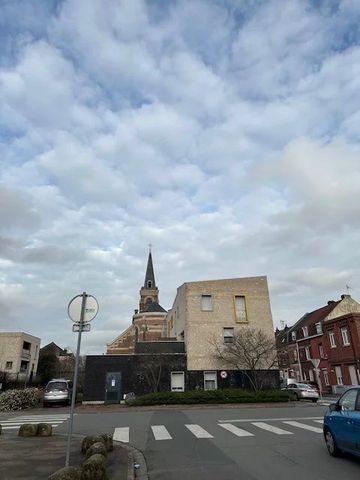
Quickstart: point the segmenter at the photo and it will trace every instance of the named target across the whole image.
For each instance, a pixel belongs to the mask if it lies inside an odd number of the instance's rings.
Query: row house
[[[283,378],[293,378],[298,381],[317,382],[323,392],[334,392],[343,390],[345,386],[356,385],[360,383],[360,304],[348,295],[342,295],[340,301],[329,301],[325,306],[304,315],[291,327],[286,327],[282,330],[276,330],[276,341],[278,353],[280,373]]]

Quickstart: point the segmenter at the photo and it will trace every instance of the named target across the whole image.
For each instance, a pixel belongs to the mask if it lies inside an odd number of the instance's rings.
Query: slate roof
[[[143,312],[162,312],[166,313],[167,311],[157,302],[153,302],[146,304],[144,309]]]
[[[145,278],[144,283],[144,287],[147,288],[148,282],[149,281],[151,281],[152,288],[156,288],[155,278],[154,273],[151,250],[149,253],[147,266]]]

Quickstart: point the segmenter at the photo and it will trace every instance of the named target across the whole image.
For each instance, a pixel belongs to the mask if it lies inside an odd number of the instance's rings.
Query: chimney
[[[342,301],[343,300],[346,298],[351,298],[351,295],[347,294],[342,294],[341,297]]]
[[[336,302],[333,300],[331,300],[326,303],[329,305],[333,304]]]
[[[134,312],[135,315],[138,314],[138,309],[135,309]]]

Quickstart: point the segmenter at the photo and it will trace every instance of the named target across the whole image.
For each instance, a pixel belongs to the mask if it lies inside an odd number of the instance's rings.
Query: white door
[[[337,381],[338,386],[339,385],[343,385],[343,380],[341,367],[340,366],[336,366],[335,369]]]
[[[355,367],[354,365],[349,365],[351,366],[348,366],[351,382],[352,385],[358,385],[358,382]]]
[[[314,376],[313,371],[311,368],[309,371],[309,379],[310,381],[314,381]]]
[[[205,371],[204,374],[204,390],[216,390],[217,388],[217,372],[215,371]]]
[[[171,391],[176,392],[182,392],[185,390],[184,385],[184,372],[171,372]]]

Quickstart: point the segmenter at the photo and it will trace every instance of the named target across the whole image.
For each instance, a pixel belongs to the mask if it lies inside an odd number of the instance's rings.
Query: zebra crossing
[[[47,415],[28,415],[12,417],[6,420],[0,420],[0,423],[2,427],[2,430],[15,430],[19,428],[23,424],[28,424],[47,423],[51,424],[53,428],[55,428],[67,421],[70,416],[69,414],[49,414]]]
[[[238,437],[254,437],[264,431],[276,435],[293,435],[301,431],[305,431],[318,434],[323,433],[322,428],[314,424],[322,424],[323,420],[319,418],[313,418],[305,421],[285,420],[279,421],[274,419],[273,423],[261,421],[250,421],[246,422],[252,427],[243,428],[245,423],[243,423],[241,428],[234,424],[223,421],[216,424],[216,427],[211,427],[211,433],[201,426],[197,424],[184,424],[185,429],[198,439],[212,439],[216,437],[217,433],[217,426]],[[157,441],[172,440],[174,438],[165,425],[150,425],[153,439]],[[131,437],[130,427],[115,427],[113,435],[113,440],[129,444]]]

